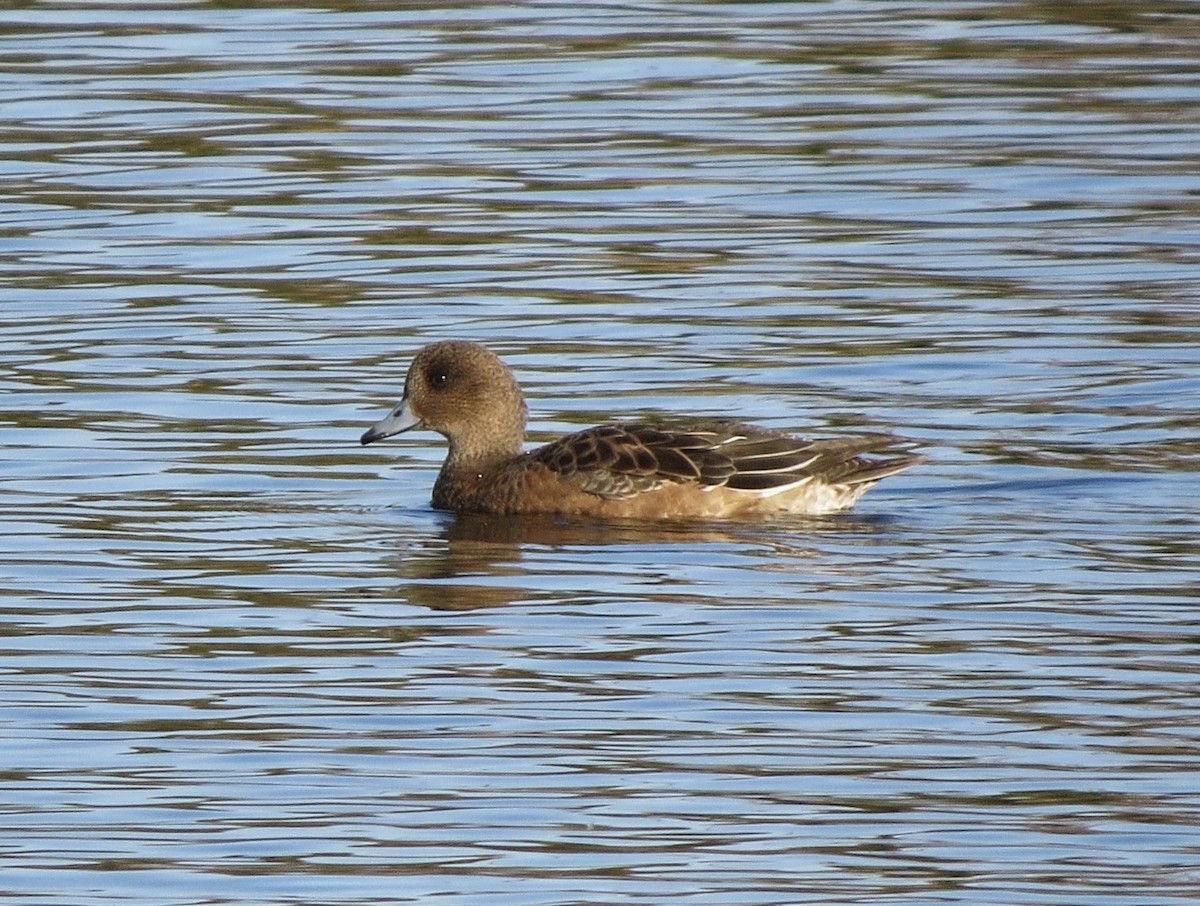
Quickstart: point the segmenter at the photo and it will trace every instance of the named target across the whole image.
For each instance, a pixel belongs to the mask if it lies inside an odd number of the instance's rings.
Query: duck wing
[[[924,460],[923,456],[906,452],[880,459],[865,457],[866,453],[895,452],[902,442],[890,435],[870,435],[833,439],[805,440],[772,432],[750,431],[746,435],[729,437],[716,447],[732,461],[735,471],[723,484],[732,490],[770,496],[816,481],[826,485],[849,488],[871,484],[904,470]]]
[[[604,425],[568,435],[531,453],[532,458],[562,476],[575,482],[585,491],[610,499],[625,499],[670,483],[695,483],[705,487],[715,487],[725,482],[736,470],[731,460],[717,449],[716,437],[712,433],[666,430],[644,425]]]
[[[588,492],[609,499],[623,499],[673,483],[694,483],[703,489],[724,488],[768,497],[816,479],[829,484],[851,486],[872,483],[920,462],[921,456],[905,455],[882,460],[864,458],[859,454],[895,447],[898,440],[885,434],[843,439],[808,441],[758,428],[731,424],[716,428],[672,429],[637,424],[600,426],[571,434],[529,454],[535,460]]]

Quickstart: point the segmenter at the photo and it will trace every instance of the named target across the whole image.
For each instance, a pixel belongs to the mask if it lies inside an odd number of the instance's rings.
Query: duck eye
[[[449,377],[448,373],[441,371],[431,372],[429,380],[430,385],[435,389],[443,389],[449,384]]]

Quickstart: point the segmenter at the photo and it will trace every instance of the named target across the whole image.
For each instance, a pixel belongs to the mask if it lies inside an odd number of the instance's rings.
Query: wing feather
[[[918,463],[923,457],[907,454],[885,459],[866,458],[862,454],[896,449],[900,442],[888,435],[810,441],[742,425],[673,430],[644,425],[613,425],[579,431],[532,452],[532,458],[589,492],[610,499],[623,499],[673,483],[693,483],[703,489],[723,487],[762,496],[771,496],[815,480],[832,485],[850,487],[872,483]]]

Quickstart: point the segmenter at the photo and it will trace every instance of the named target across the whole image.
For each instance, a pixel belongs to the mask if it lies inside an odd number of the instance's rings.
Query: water
[[[39,4],[0,11],[0,114],[5,146],[0,224],[0,584],[3,606],[0,679],[0,897],[24,903],[771,903],[1190,904],[1200,883],[1200,528],[1195,501],[1200,363],[1197,21],[1189,4],[831,4],[447,5],[319,4],[248,9],[206,4]],[[363,450],[356,437],[394,401],[413,349],[448,335],[484,341],[513,364],[529,395],[534,440],[620,414],[731,415],[803,434],[889,429],[922,442],[932,461],[873,490],[850,516],[749,526],[605,526],[455,518],[427,507],[441,442],[421,434]]]

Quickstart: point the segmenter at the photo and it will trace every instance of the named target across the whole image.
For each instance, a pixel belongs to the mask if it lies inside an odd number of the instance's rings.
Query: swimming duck
[[[450,449],[431,493],[434,508],[504,515],[553,514],[590,517],[689,520],[750,519],[785,513],[816,515],[848,509],[875,483],[923,461],[923,456],[896,450],[902,445],[889,434],[808,441],[763,428],[727,422],[672,427],[645,422],[607,424],[579,431],[527,452],[523,450],[527,409],[520,386],[509,368],[494,353],[473,342],[451,340],[424,346],[412,361],[399,405],[360,437],[364,445],[416,428],[430,428],[446,437]],[[885,458],[868,458],[862,454],[885,452]]]

